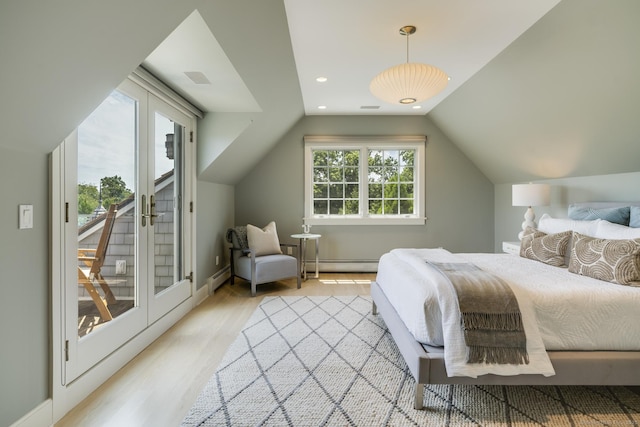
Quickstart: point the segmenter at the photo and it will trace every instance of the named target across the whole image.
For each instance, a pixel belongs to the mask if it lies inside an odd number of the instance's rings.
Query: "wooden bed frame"
[[[424,384],[483,384],[506,385],[640,385],[640,351],[548,351],[549,356],[557,375],[547,377],[529,374],[514,376],[484,375],[477,378],[465,377],[448,377],[446,372],[443,348],[424,345],[418,342],[408,330],[378,284],[371,282],[371,294],[373,301],[373,314],[380,314],[394,339],[416,382],[414,398],[414,409],[423,409]]]

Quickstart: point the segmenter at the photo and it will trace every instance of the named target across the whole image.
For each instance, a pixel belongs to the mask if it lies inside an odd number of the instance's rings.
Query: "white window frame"
[[[311,225],[424,225],[426,220],[425,201],[426,194],[425,189],[425,154],[426,136],[304,136],[304,223]],[[324,150],[360,150],[360,197],[359,201],[360,211],[358,215],[313,215],[313,150]],[[414,160],[414,213],[405,215],[379,215],[371,216],[367,214],[368,204],[368,149],[381,150],[392,150],[413,149],[417,151]]]

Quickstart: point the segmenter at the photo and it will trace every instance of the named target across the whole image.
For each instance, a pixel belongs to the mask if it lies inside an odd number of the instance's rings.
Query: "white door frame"
[[[64,166],[64,158],[68,155],[63,144],[51,153],[51,193],[52,207],[51,211],[52,295],[52,390],[53,422],[57,421],[146,347],[172,326],[196,305],[196,280],[190,281],[188,296],[167,313],[148,325],[98,362],[72,381],[66,381],[68,348],[65,343],[66,325],[65,312],[66,298],[64,286],[65,280],[65,265],[68,258],[65,253],[64,231],[65,205],[63,201],[65,176],[69,172]],[[185,206],[193,207],[196,190],[195,156],[196,148],[195,116],[190,118],[190,123],[193,134],[192,142],[185,144],[185,162],[189,163],[190,168],[186,168],[185,175]],[[184,250],[189,254],[185,261],[185,271],[194,271],[194,264],[196,243],[195,224],[195,209],[184,209],[185,214],[183,224],[185,237]],[[134,76],[133,80],[139,83],[139,76]]]

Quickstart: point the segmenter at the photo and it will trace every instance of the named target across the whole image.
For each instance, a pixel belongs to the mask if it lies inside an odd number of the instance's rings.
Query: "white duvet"
[[[555,267],[509,254],[452,254],[442,249],[395,249],[380,258],[376,280],[408,329],[420,343],[445,347],[445,360],[449,376],[465,375],[474,377],[488,372],[506,375],[525,373],[520,369],[513,373],[503,365],[499,372],[465,368],[465,363],[453,363],[461,369],[449,366],[447,353],[460,353],[459,349],[446,349],[454,340],[445,334],[461,334],[459,326],[459,313],[456,300],[441,296],[443,288],[452,291],[450,285],[443,287],[442,283],[438,284],[424,260],[447,262],[454,260],[471,262],[479,267],[500,277],[510,285],[518,300],[522,312],[528,339],[535,354],[545,350],[640,350],[640,288],[618,285],[570,273],[564,268]],[[537,360],[531,366],[544,375],[553,375]]]

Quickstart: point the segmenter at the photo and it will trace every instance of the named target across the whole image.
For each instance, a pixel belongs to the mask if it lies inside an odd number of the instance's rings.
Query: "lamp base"
[[[519,240],[522,240],[525,231],[527,227],[536,228],[535,218],[535,214],[531,206],[530,205],[524,215],[524,220],[522,223],[522,231],[518,234]]]

